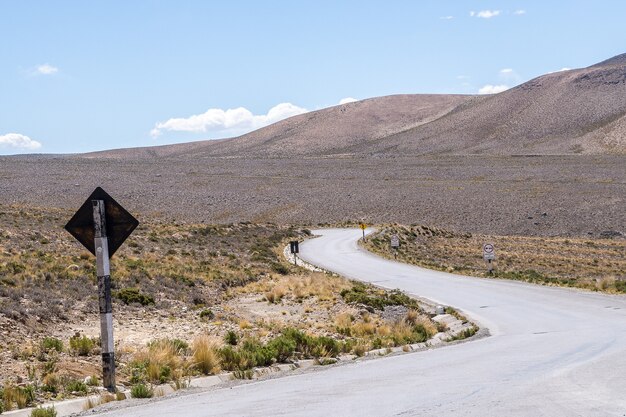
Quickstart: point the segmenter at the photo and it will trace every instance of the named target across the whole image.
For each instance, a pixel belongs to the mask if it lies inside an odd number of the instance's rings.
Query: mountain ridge
[[[376,97],[301,114],[234,138],[152,147],[104,151],[80,155],[93,158],[216,157],[324,157],[343,155],[395,155],[480,154],[503,155],[532,154],[626,154],[626,54],[621,54],[588,67],[545,74],[498,94],[490,95],[464,95],[406,94]]]

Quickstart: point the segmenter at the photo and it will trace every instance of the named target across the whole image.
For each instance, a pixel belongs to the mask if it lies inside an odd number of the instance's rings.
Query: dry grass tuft
[[[280,303],[282,299],[285,295],[286,291],[284,287],[280,285],[276,285],[269,291],[265,293],[265,299],[270,303],[275,304]]]
[[[220,346],[218,341],[213,339],[208,336],[200,336],[193,341],[193,361],[194,367],[204,374],[207,375],[219,373],[221,369],[220,358],[218,350]]]

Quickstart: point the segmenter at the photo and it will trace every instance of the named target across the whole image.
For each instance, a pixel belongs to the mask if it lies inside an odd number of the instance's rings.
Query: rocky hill
[[[270,157],[376,155],[488,154],[493,155],[626,154],[626,53],[586,68],[546,74],[499,94],[483,96],[441,95],[398,95],[374,98],[315,111],[287,119],[236,138],[156,147],[107,151],[85,155],[91,157],[137,158],[167,156],[196,157]]]

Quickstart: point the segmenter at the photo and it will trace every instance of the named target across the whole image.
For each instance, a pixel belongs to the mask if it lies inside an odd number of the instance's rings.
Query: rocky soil
[[[225,223],[244,221],[308,225],[333,224],[349,222],[423,224],[461,232],[504,235],[600,237],[604,233],[626,233],[626,160],[621,156],[578,156],[497,157],[487,156],[296,158],[273,159],[253,158],[177,158],[122,160],[24,156],[0,158],[0,203],[76,210],[96,186],[101,186],[141,220],[146,217],[157,218],[170,222]]]

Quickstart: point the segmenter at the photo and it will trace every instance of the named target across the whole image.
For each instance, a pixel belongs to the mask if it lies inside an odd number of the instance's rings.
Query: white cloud
[[[513,69],[509,68],[505,68],[505,69],[500,70],[500,74],[511,74],[513,73]]]
[[[38,74],[45,75],[50,75],[54,74],[58,72],[58,68],[47,63],[46,64],[40,65],[36,67],[36,71],[34,71]]]
[[[567,71],[571,70],[571,68],[565,67],[559,70],[553,71],[551,71],[546,74],[551,74],[560,72]]]
[[[526,11],[522,9],[519,9],[513,12],[515,13],[513,14],[518,15],[522,15],[526,14]]]
[[[0,149],[28,150],[35,150],[41,148],[41,143],[31,139],[27,136],[21,134],[15,133],[9,133],[4,135],[0,135]]]
[[[450,20],[454,19],[454,16],[449,15],[447,16],[441,16],[440,19],[443,20]]]
[[[271,108],[266,115],[255,115],[250,111],[243,107],[225,110],[216,108],[210,109],[204,113],[184,118],[171,118],[164,122],[158,122],[149,134],[154,138],[160,136],[166,131],[201,133],[213,133],[216,138],[228,135],[240,135],[266,126],[287,118],[305,113],[310,110],[288,103],[282,103]],[[340,100],[338,104],[342,105],[358,101],[358,99],[347,97]]]
[[[346,97],[348,98],[344,98],[339,101],[339,105],[347,104],[350,103],[358,101],[358,100],[351,97]]]
[[[261,115],[255,115],[250,111],[243,107],[225,110],[217,108],[209,109],[204,113],[184,118],[172,118],[164,122],[157,123],[150,133],[152,137],[158,137],[165,131],[177,131],[182,132],[205,133],[209,132],[222,135],[227,134],[239,134],[257,129],[287,118],[307,112],[307,110],[289,103],[281,103],[270,109],[267,114]]]
[[[496,94],[504,91],[509,89],[510,87],[506,85],[493,85],[489,84],[480,88],[478,91],[479,94]]]
[[[483,10],[478,12],[472,11],[470,11],[470,16],[473,17],[483,18],[488,19],[500,15],[501,11],[499,10]]]

